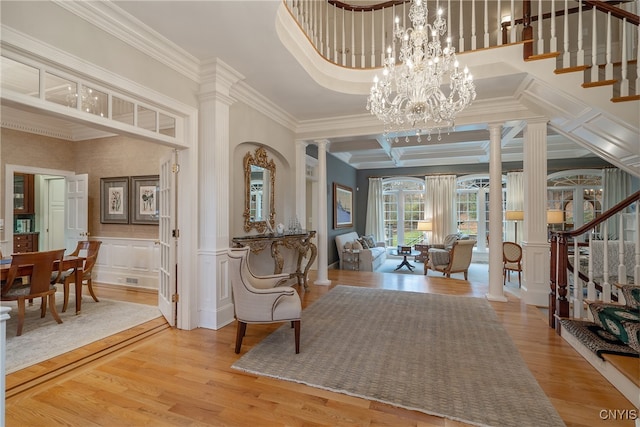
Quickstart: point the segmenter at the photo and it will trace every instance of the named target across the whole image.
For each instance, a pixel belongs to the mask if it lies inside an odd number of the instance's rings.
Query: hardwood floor
[[[462,423],[285,381],[259,377],[232,370],[231,364],[280,325],[249,325],[240,356],[234,353],[235,322],[217,331],[205,329],[186,331],[168,328],[164,322],[153,322],[7,376],[6,426],[54,426],[58,425],[99,426],[151,425],[156,426],[192,425],[261,426],[357,425],[362,426],[464,426]],[[613,411],[633,410],[632,405],[572,348],[547,325],[545,316],[535,307],[527,306],[507,293],[508,303],[491,303],[534,376],[568,426],[634,426],[634,420],[603,417]],[[330,270],[331,287],[310,285],[310,291],[301,293],[304,308],[338,284],[485,298],[488,285],[416,274],[389,274]],[[156,295],[123,291],[111,287],[95,286],[99,296],[155,304]],[[499,373],[487,372],[487,381]],[[310,283],[316,277],[312,271]]]

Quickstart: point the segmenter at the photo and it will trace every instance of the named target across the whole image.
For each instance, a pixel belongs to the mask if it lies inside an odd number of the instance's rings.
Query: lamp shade
[[[561,210],[548,210],[547,213],[547,223],[550,224],[560,224],[564,222],[564,212]]]
[[[515,221],[524,219],[524,211],[520,210],[513,210],[509,211],[508,209],[505,214],[505,219],[508,220],[513,220]]]
[[[417,229],[420,231],[432,231],[433,229],[433,225],[431,221],[427,220],[419,220],[418,223]]]

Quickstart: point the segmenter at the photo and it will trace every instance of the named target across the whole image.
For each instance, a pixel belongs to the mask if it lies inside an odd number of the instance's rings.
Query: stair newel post
[[[567,285],[567,265],[568,253],[567,238],[564,232],[560,232],[558,238],[557,268],[557,280],[556,287],[557,293],[556,312],[557,318],[565,318],[569,317],[569,301],[567,297],[568,292]],[[556,321],[556,331],[560,334],[560,323]]]
[[[522,40],[524,41],[523,52],[523,57],[525,60],[533,56],[533,29],[531,26],[531,0],[523,0],[523,27]]]
[[[555,329],[556,292],[557,272],[557,255],[558,251],[557,244],[557,236],[555,233],[551,235],[550,262],[550,282],[549,305],[548,309],[549,317],[549,326]]]

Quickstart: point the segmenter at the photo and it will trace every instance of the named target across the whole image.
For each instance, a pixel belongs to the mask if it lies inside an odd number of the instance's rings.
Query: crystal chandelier
[[[69,84],[67,87],[67,93],[66,97],[68,107],[77,108],[78,104],[78,100],[80,100],[80,106],[82,110],[89,113],[103,115],[100,110],[99,99],[92,89],[85,86],[81,87],[79,95]]]
[[[395,17],[394,38],[393,48],[388,47],[381,79],[376,76],[367,103],[367,109],[384,123],[384,131],[387,136],[391,132],[415,130],[419,143],[421,134],[428,134],[430,140],[432,130],[437,130],[439,137],[442,129],[453,129],[456,115],[474,101],[476,95],[472,77],[467,68],[461,72],[450,37],[446,39],[446,45],[442,47],[441,38],[447,30],[442,9],[438,10],[436,18],[432,24],[427,23],[428,9],[425,0],[412,0],[409,15],[413,28],[404,29],[399,23],[399,17]],[[448,76],[449,93],[445,94],[440,87]],[[398,63],[396,63],[396,43],[400,47]]]

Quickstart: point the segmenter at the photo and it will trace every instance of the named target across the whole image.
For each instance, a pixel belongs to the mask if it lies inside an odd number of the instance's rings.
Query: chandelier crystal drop
[[[455,116],[472,103],[476,96],[475,88],[472,77],[467,68],[461,70],[451,43],[451,38],[447,38],[443,46],[441,39],[448,29],[441,8],[437,12],[437,16],[432,25],[427,23],[428,11],[426,0],[412,0],[409,13],[412,27],[405,29],[401,27],[399,17],[395,18],[393,47],[388,47],[381,78],[376,76],[367,101],[367,109],[384,123],[385,136],[394,131],[416,130],[417,135],[425,133],[429,135],[436,129],[439,135],[443,129],[452,129],[455,124]],[[449,91],[446,95],[440,87],[448,82]],[[396,45],[399,45],[398,63],[396,61]]]

